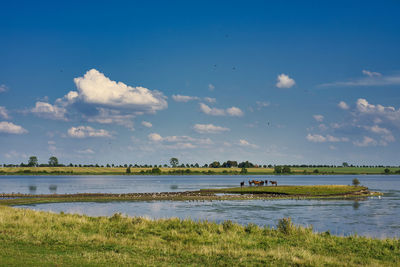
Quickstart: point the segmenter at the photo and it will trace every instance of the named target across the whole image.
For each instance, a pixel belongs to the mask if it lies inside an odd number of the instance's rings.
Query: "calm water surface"
[[[340,235],[357,234],[382,238],[387,237],[400,237],[400,176],[360,176],[276,176],[272,178],[282,185],[286,184],[295,185],[320,184],[350,184],[352,179],[356,177],[366,186],[373,190],[385,193],[382,198],[372,198],[363,201],[335,200],[267,200],[233,201],[178,202],[166,201],[132,202],[88,203],[60,203],[20,206],[20,207],[57,212],[62,212],[85,214],[93,216],[108,216],[118,212],[131,216],[142,216],[152,218],[179,217],[220,222],[226,220],[231,220],[242,224],[255,223],[259,225],[275,226],[279,219],[285,217],[291,217],[295,223],[307,226],[312,225],[315,231],[325,231],[329,230],[334,234]],[[0,192],[10,193],[15,192],[38,194],[45,193],[62,193],[95,192],[114,193],[143,192],[159,192],[196,190],[202,188],[213,188],[238,186],[241,180],[247,181],[249,176],[0,176]],[[251,176],[250,179],[268,179],[272,176]]]

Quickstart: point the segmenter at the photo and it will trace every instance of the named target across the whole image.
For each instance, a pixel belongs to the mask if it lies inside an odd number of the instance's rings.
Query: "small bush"
[[[283,218],[278,221],[277,227],[278,231],[284,234],[289,234],[294,230],[295,226],[294,226],[292,221],[290,217],[286,218]]]
[[[232,221],[231,220],[227,220],[222,223],[224,231],[227,231],[233,228],[234,225]]]
[[[358,186],[360,183],[360,181],[356,178],[355,177],[352,181],[352,183],[354,186]]]
[[[390,172],[390,169],[386,168],[385,170],[384,168],[384,173],[387,174],[391,173]]]
[[[320,170],[316,169],[312,172],[315,173],[319,173],[319,171]]]
[[[251,233],[257,232],[256,231],[258,227],[257,225],[253,223],[249,223],[245,228],[245,232],[250,234]]]

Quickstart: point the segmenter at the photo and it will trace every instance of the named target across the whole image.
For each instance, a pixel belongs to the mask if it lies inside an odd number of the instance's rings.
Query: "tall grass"
[[[69,266],[73,265],[92,266],[124,266],[128,265],[151,266],[270,266],[358,266],[362,265],[377,266],[395,266],[400,264],[400,243],[398,239],[387,239],[381,240],[358,236],[340,237],[324,233],[313,233],[311,228],[294,226],[289,220],[279,222],[278,229],[267,227],[259,227],[253,224],[242,226],[229,221],[219,224],[205,221],[197,222],[190,220],[168,219],[152,220],[141,218],[128,218],[119,214],[109,217],[92,217],[77,215],[48,213],[0,206],[0,266]]]

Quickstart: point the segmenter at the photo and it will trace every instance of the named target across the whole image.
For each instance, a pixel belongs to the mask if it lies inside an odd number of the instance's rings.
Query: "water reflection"
[[[31,194],[35,194],[37,189],[37,186],[33,185],[30,185],[29,188],[29,193]]]
[[[49,188],[50,193],[55,194],[57,191],[57,185],[50,185]]]
[[[353,208],[354,210],[358,210],[359,206],[360,208],[360,204],[357,200],[353,202]]]

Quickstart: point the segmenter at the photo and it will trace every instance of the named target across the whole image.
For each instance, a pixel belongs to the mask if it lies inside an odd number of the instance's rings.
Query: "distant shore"
[[[127,173],[127,167],[2,167],[0,170],[0,175],[361,175],[400,174],[400,168],[372,167],[374,168],[360,167],[292,167],[290,172],[286,173],[275,173],[273,168],[247,168],[245,173],[239,168],[170,168],[166,167],[156,168],[139,168],[131,167]]]

